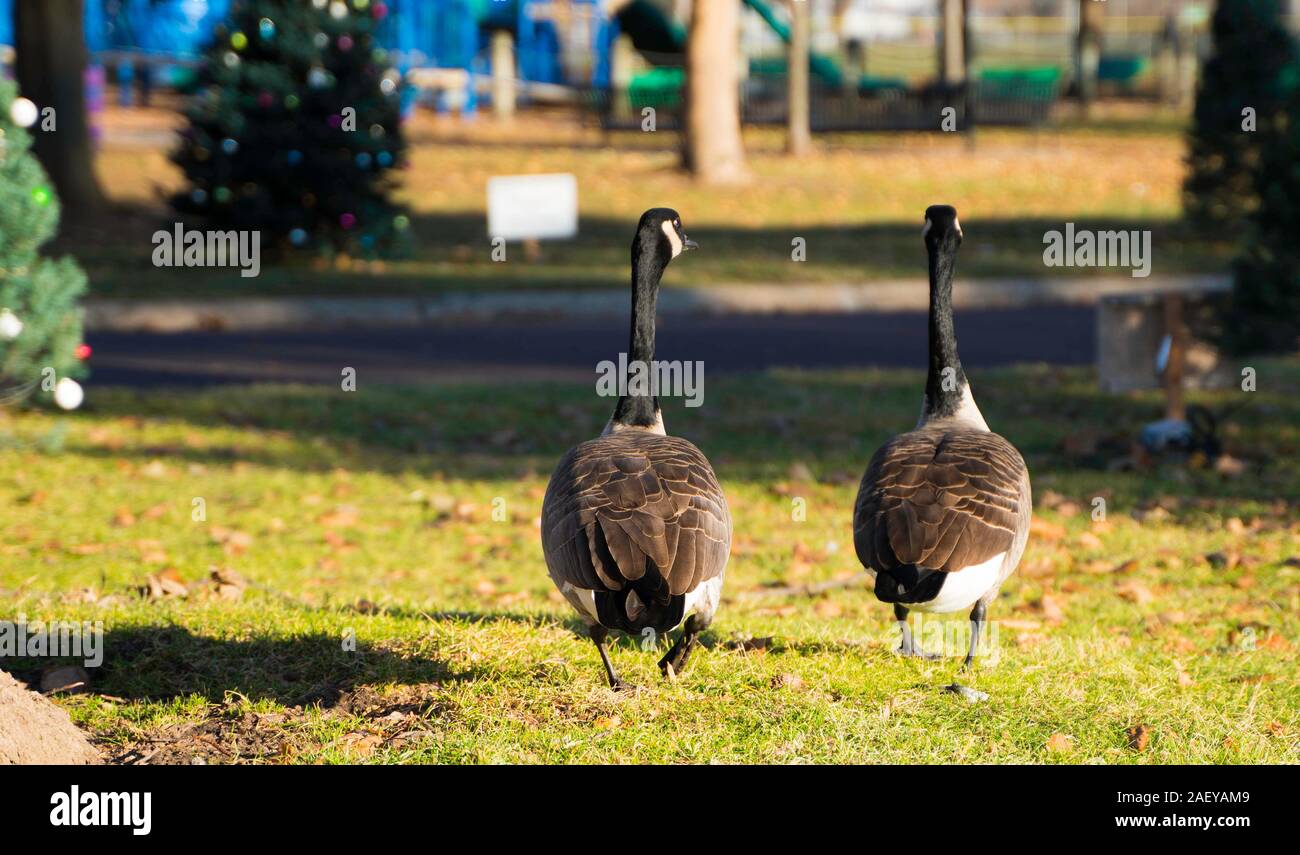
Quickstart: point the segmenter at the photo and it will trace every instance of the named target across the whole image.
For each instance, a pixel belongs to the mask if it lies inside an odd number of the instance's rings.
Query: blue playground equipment
[[[590,79],[574,80],[565,71],[562,54],[564,17],[549,14],[552,3],[542,0],[385,0],[387,11],[381,30],[381,40],[403,72],[416,68],[457,69],[466,72],[467,87],[461,108],[473,112],[482,79],[491,73],[489,45],[493,31],[505,30],[515,35],[516,75],[525,82],[579,86],[608,85],[609,54],[618,26],[602,14],[597,0],[569,0],[566,7],[571,18],[582,18],[586,27],[581,31],[589,41],[581,47],[590,65]],[[133,82],[146,87],[156,81],[165,85],[177,83],[205,46],[215,26],[225,18],[233,0],[85,0],[85,36],[92,63],[114,67],[123,103],[131,103]],[[13,0],[0,0],[0,43],[13,44]]]

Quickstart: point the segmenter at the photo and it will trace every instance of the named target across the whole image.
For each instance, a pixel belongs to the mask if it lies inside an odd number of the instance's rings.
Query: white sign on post
[[[488,234],[490,238],[502,238],[508,241],[522,240],[571,238],[577,236],[578,214],[576,177],[571,174],[537,174],[539,175],[497,176],[489,178],[487,186],[488,206]]]

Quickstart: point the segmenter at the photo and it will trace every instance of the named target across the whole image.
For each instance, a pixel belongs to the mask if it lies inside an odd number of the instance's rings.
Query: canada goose
[[[658,665],[666,677],[681,672],[700,633],[709,626],[719,601],[731,538],[731,521],[726,501],[708,459],[688,440],[666,435],[656,394],[630,382],[601,435],[570,450],[557,464],[544,499],[541,530],[546,563],[553,582],[589,627],[612,689],[622,688],[604,645],[609,630],[614,629],[652,640],[682,624],[684,631]],[[659,282],[670,260],[697,245],[685,236],[678,213],[658,207],[642,214],[632,245],[632,308],[629,361],[651,365],[654,358],[656,305]]]
[[[971,667],[988,606],[1019,562],[1028,537],[1032,506],[1029,473],[1019,452],[1003,437],[990,431],[972,396],[957,353],[951,306],[953,268],[962,233],[954,207],[933,205],[926,210],[923,236],[928,250],[930,286],[928,375],[920,420],[914,430],[893,437],[874,454],[862,480],[854,509],[854,544],[859,559],[875,581],[875,594],[880,601],[892,604],[902,632],[902,655],[924,656],[906,623],[909,609],[932,613],[951,613],[971,608],[972,637],[962,670]],[[969,691],[955,684],[947,688],[965,694]]]

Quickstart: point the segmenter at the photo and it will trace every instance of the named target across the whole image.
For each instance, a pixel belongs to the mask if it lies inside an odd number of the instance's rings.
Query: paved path
[[[353,330],[155,333],[90,331],[88,339],[93,348],[91,385],[182,386],[253,382],[338,383],[343,366],[356,368],[360,382],[424,382],[454,379],[590,378],[598,361],[614,358],[627,347],[626,321],[572,318],[560,320],[513,321],[469,328],[440,326]],[[666,316],[659,324],[658,355],[661,359],[703,360],[707,372],[732,373],[779,367],[825,368],[863,366],[924,367],[927,323],[924,312],[785,315]],[[1095,309],[1076,306],[1040,306],[1008,309],[973,309],[959,312],[956,326],[967,370],[1021,362],[1088,364],[1095,358]]]

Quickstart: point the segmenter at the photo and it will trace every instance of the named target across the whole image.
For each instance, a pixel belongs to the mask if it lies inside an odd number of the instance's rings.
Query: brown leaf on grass
[[[141,519],[155,520],[164,516],[169,509],[167,503],[160,503],[149,507],[140,514]]]
[[[177,570],[173,567],[167,567],[158,573],[147,576],[145,585],[140,589],[142,594],[150,601],[156,601],[174,597],[181,598],[186,597],[189,592],[187,587]]]
[[[154,459],[140,469],[139,473],[144,477],[156,479],[166,477],[169,473],[168,467],[160,460]]]
[[[1045,540],[1051,542],[1059,541],[1066,536],[1066,528],[1061,525],[1036,516],[1031,520],[1030,535],[1031,539]]]
[[[1293,645],[1283,635],[1277,632],[1273,632],[1268,635],[1260,646],[1260,648],[1277,652],[1286,652],[1290,650]]]
[[[1036,578],[1050,577],[1056,575],[1056,564],[1050,557],[1039,555],[1030,561],[1022,563],[1018,570],[1019,575],[1023,577]]]
[[[843,612],[843,607],[837,600],[823,598],[816,601],[813,608],[816,615],[821,618],[833,618],[841,616]]]
[[[774,688],[795,689],[799,689],[804,685],[804,681],[798,674],[787,672],[779,675],[773,679],[772,684]]]
[[[598,730],[608,730],[617,729],[621,724],[621,717],[616,716],[599,716],[593,723],[593,727]]]
[[[1126,729],[1126,735],[1129,748],[1137,752],[1145,751],[1149,743],[1150,737],[1150,730],[1145,724],[1138,724]]]
[[[236,572],[228,568],[213,566],[210,571],[210,578],[214,585],[216,593],[220,599],[233,602],[240,600],[247,585],[246,581]]]
[[[1057,732],[1053,734],[1046,742],[1044,747],[1048,751],[1054,753],[1069,753],[1073,748],[1074,737]]]
[[[43,504],[48,497],[48,493],[43,490],[36,490],[18,499],[19,503],[28,504],[34,506],[39,506]]]
[[[115,511],[113,516],[112,523],[115,527],[129,527],[135,525],[136,521],[136,516],[125,506],[119,506]]]
[[[355,507],[348,505],[339,505],[332,511],[321,514],[316,519],[317,523],[328,528],[348,528],[357,525],[359,521],[359,513]]]
[[[333,530],[326,530],[322,535],[322,539],[334,550],[340,552],[346,552],[356,549],[356,545],[348,541],[344,536]]]
[[[357,757],[369,757],[383,742],[382,737],[373,733],[353,732],[345,735],[340,741],[342,748],[348,753]]]
[[[1126,574],[1131,573],[1139,569],[1139,562],[1135,559],[1129,559],[1114,567],[1111,572],[1118,574]]]
[[[43,694],[62,693],[81,693],[89,690],[90,680],[89,673],[81,666],[52,666],[43,670],[41,678],[41,690]]]
[[[1090,550],[1098,550],[1102,549],[1104,545],[1100,537],[1091,531],[1085,531],[1081,533],[1077,539],[1078,547]]]
[[[165,564],[168,560],[167,554],[163,548],[161,542],[157,540],[138,540],[135,544],[140,553],[140,559],[143,563],[160,564]]]
[[[1049,594],[1044,594],[1037,605],[1048,623],[1061,623],[1064,619],[1064,614],[1062,601],[1059,597]]]
[[[221,545],[225,554],[230,555],[241,555],[252,545],[252,536],[244,532],[218,525],[213,525],[208,532],[212,542]]]
[[[1128,581],[1116,588],[1117,595],[1123,599],[1138,605],[1144,605],[1154,601],[1155,596],[1149,588],[1135,581]]]

